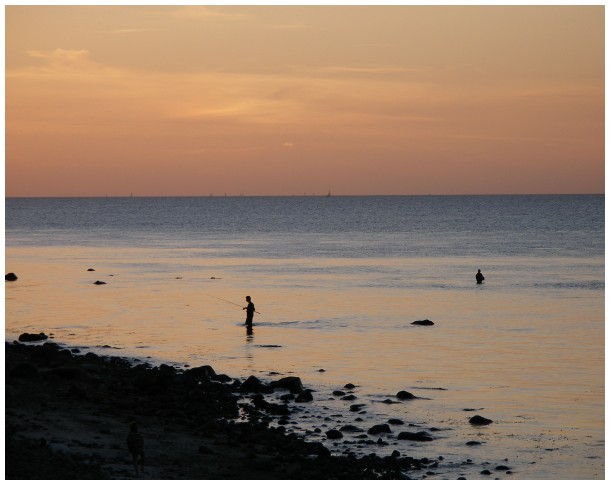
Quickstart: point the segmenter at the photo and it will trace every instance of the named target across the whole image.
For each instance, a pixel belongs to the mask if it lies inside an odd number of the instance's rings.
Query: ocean
[[[105,355],[121,355],[156,365],[167,362],[179,367],[211,364],[217,372],[241,379],[254,375],[266,381],[293,374],[314,391],[314,402],[299,404],[285,428],[323,443],[334,453],[389,455],[393,450],[416,457],[444,458],[429,478],[603,479],[605,450],[604,397],[604,195],[543,195],[539,196],[195,197],[153,198],[5,198],[5,270],[16,273],[19,280],[5,284],[5,339],[10,342],[24,332],[46,332],[55,342]],[[350,424],[365,430],[390,418],[403,420],[404,425],[391,425],[393,434],[375,436],[373,442],[347,434],[342,441],[325,440],[324,431]],[[253,336],[243,327],[245,296],[250,294],[257,310]],[[428,431],[435,441],[418,443],[395,439],[400,430]],[[353,382],[356,401],[344,401],[331,393]],[[475,413],[493,420],[491,425],[477,428],[467,422]],[[420,398],[401,402],[395,394],[404,389]],[[478,268],[487,278],[481,286],[474,282]],[[433,320],[433,326],[411,325],[414,320]],[[358,413],[348,410],[353,403],[364,405]]]

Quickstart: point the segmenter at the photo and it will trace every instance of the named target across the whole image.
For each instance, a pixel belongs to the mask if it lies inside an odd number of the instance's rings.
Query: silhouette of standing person
[[[245,307],[243,307],[243,310],[246,310],[246,315],[247,315],[246,319],[245,324],[247,328],[247,332],[249,335],[252,334],[253,316],[254,318],[255,307],[252,301],[250,296],[246,296],[246,300],[249,304]]]
[[[135,422],[130,425],[130,431],[127,437],[127,444],[129,451],[132,455],[134,468],[136,477],[139,477],[138,468],[138,460],[140,465],[140,469],[143,473],[144,465],[144,441],[142,435],[138,431],[138,427]]]
[[[475,277],[476,277],[476,280],[477,284],[482,284],[485,279],[480,269],[479,269]]]

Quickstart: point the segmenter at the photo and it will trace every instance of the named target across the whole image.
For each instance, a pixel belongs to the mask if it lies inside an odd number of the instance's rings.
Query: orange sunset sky
[[[234,195],[259,195],[346,194],[425,194],[604,193],[604,6],[219,6],[7,6],[5,10],[6,108],[5,190],[7,196]]]

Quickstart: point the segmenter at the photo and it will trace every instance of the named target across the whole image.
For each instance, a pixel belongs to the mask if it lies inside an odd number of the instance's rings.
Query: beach
[[[290,389],[272,388],[255,379],[237,380],[218,374],[209,366],[179,370],[166,364],[156,367],[130,362],[125,358],[104,357],[68,349],[54,343],[26,344],[7,342],[5,346],[6,382],[6,479],[130,479],[136,477],[126,441],[130,423],[136,422],[144,440],[144,467],[138,478],[145,479],[385,479],[432,476],[441,459],[415,458],[393,451],[385,439],[369,433],[368,438],[379,442],[379,453],[356,459],[352,455],[332,456],[328,448],[318,443],[309,443],[276,424],[283,419],[290,419],[290,405],[273,403],[280,394],[290,394]],[[249,403],[237,403],[243,395]],[[284,402],[292,402],[293,396],[284,398]]]

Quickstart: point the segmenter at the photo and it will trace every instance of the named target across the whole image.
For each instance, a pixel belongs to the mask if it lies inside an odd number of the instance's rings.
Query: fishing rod
[[[215,295],[206,294],[206,295],[219,300],[229,303],[242,308],[243,310],[243,306],[239,304],[222,298],[214,296]],[[261,313],[255,310],[255,313],[259,314]]]

